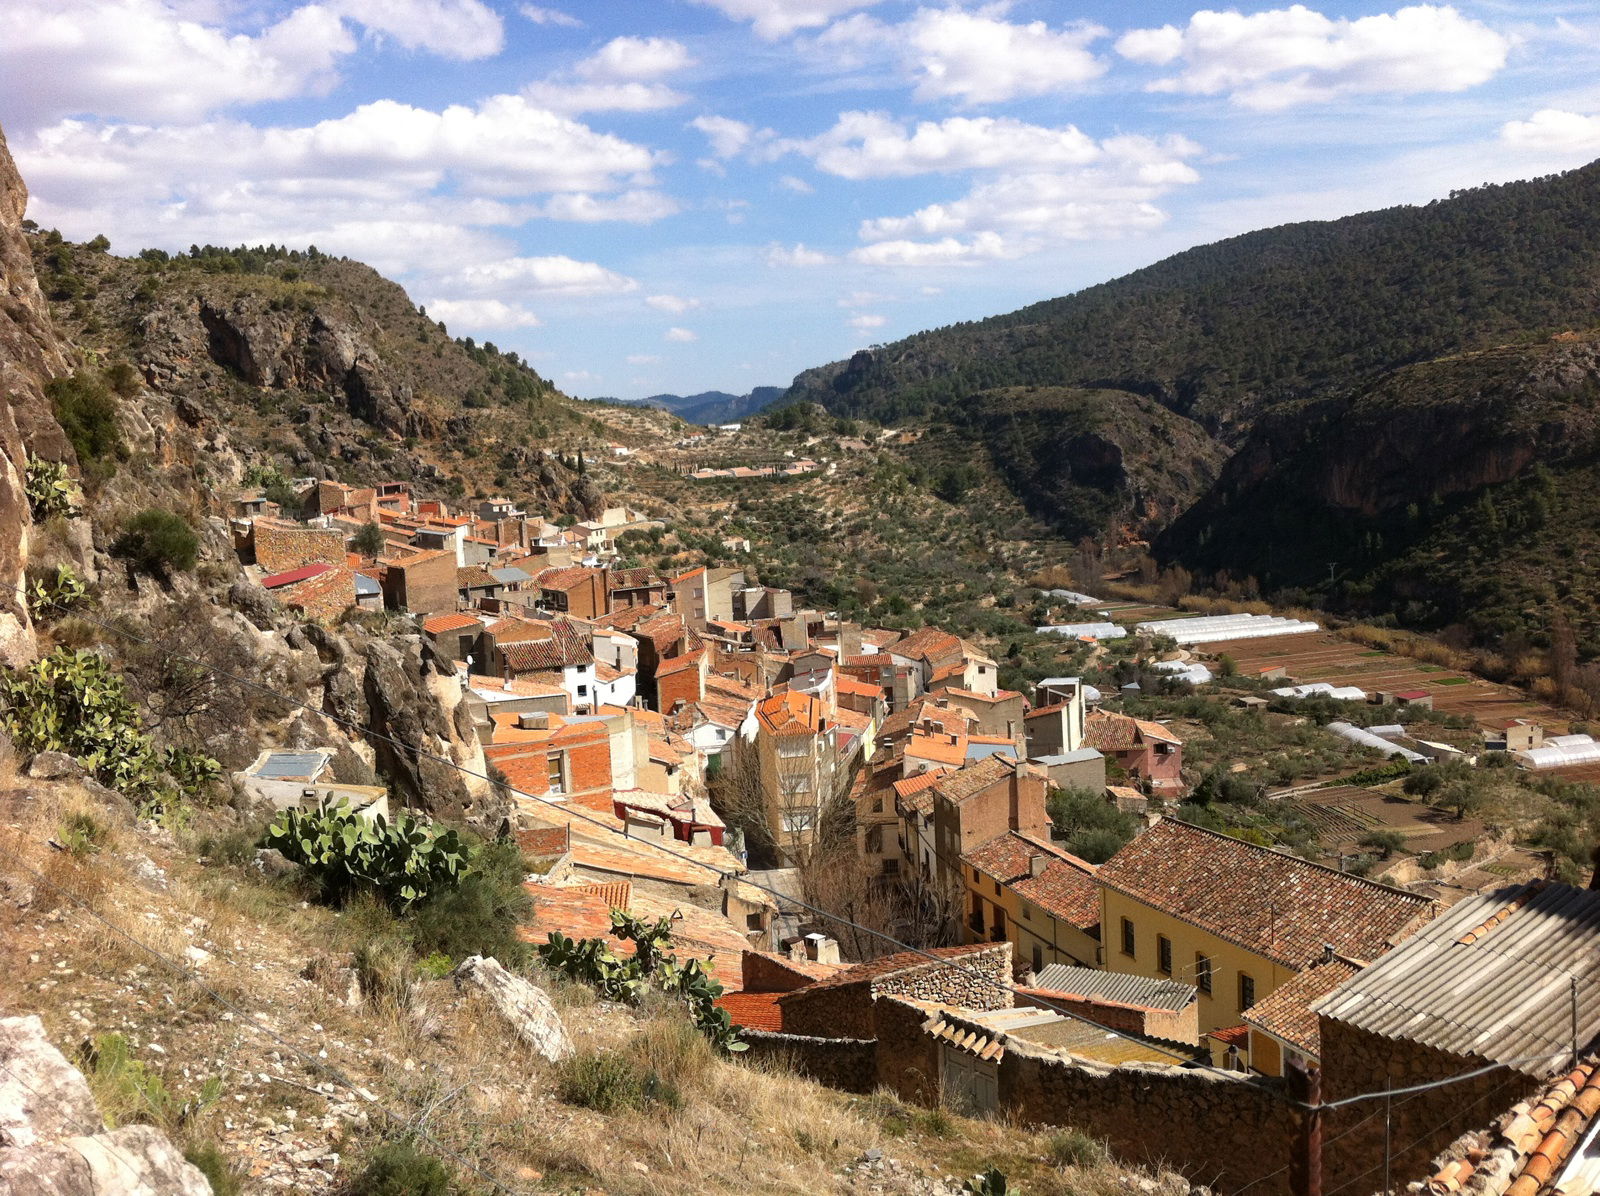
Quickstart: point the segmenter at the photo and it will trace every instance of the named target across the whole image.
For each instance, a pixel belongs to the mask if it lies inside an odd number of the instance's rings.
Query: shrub
[[[457,832],[402,812],[392,824],[380,815],[368,821],[342,801],[332,805],[325,802],[314,808],[283,810],[267,829],[264,842],[302,867],[327,900],[342,904],[359,891],[372,890],[399,913],[435,893],[459,884],[467,864],[465,848]]]
[[[99,852],[107,839],[107,828],[90,813],[80,811],[69,815],[60,826],[58,832],[62,845],[75,858],[82,859]]]
[[[188,571],[193,569],[198,555],[199,541],[194,531],[179,515],[156,507],[141,512],[133,518],[113,545],[112,553],[127,560],[136,569],[162,579],[174,571]]]
[[[26,594],[30,614],[36,619],[62,615],[87,598],[87,588],[71,567],[66,565],[58,565],[49,574],[30,580]]]
[[[1047,1144],[1047,1155],[1051,1163],[1058,1167],[1093,1167],[1105,1162],[1108,1153],[1102,1142],[1078,1130],[1068,1129],[1054,1134]]]
[[[1104,797],[1086,788],[1054,789],[1050,795],[1047,807],[1057,834],[1066,850],[1093,864],[1102,863],[1133,838],[1139,826],[1136,816],[1124,813]]]
[[[363,1169],[341,1188],[341,1196],[450,1196],[452,1189],[451,1174],[439,1160],[418,1150],[412,1142],[400,1140],[380,1145],[368,1155]]]
[[[1376,851],[1382,859],[1388,859],[1395,853],[1405,849],[1405,837],[1397,831],[1384,829],[1369,832],[1362,836],[1359,842],[1361,846]]]
[[[683,1100],[676,1086],[664,1079],[637,1055],[620,1051],[586,1050],[570,1056],[561,1063],[557,1075],[558,1091],[565,1102],[606,1114],[644,1108],[654,1102],[671,1109],[679,1108]]]
[[[494,957],[510,968],[527,963],[532,949],[518,936],[517,929],[531,911],[532,899],[522,884],[528,870],[521,853],[513,841],[501,840],[481,846],[460,884],[439,890],[413,907],[413,940],[419,953],[459,960],[475,954]]]
[[[367,522],[354,536],[350,547],[357,553],[368,558],[380,556],[385,550],[386,541],[383,531],[376,522]]]
[[[80,372],[47,383],[45,389],[58,420],[87,476],[106,477],[115,472],[117,462],[126,457],[126,449],[120,436],[115,398],[100,375]]]
[[[245,1172],[230,1165],[218,1146],[213,1143],[188,1149],[185,1153],[186,1160],[202,1172],[210,1185],[213,1196],[241,1196]]]

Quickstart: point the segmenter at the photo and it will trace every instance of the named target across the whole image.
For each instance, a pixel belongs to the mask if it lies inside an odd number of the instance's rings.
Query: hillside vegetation
[[[1113,388],[1136,392],[1196,418],[1231,440],[1261,411],[1283,402],[1346,389],[1400,365],[1539,332],[1594,323],[1600,291],[1600,163],[1567,174],[1458,192],[1435,202],[1259,231],[1190,250],[1110,282],[988,319],[929,331],[799,375],[787,398],[820,402],[835,412],[892,422],[926,414],[987,389],[1025,384]]]

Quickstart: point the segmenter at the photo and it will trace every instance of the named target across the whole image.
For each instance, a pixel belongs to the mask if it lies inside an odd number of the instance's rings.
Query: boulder
[[[31,778],[48,780],[77,779],[86,775],[84,768],[76,759],[64,753],[52,751],[45,751],[35,754],[28,767],[28,774]]]
[[[527,980],[510,972],[495,959],[473,955],[462,962],[453,973],[458,985],[467,984],[480,990],[525,1043],[546,1060],[556,1062],[573,1054],[573,1046],[561,1020],[545,992]]]
[[[202,1172],[187,1162],[163,1132],[151,1126],[129,1126],[106,1132],[85,1078],[46,1037],[39,1017],[29,1016],[0,1019],[0,1191],[10,1196],[210,1196],[211,1189]]]

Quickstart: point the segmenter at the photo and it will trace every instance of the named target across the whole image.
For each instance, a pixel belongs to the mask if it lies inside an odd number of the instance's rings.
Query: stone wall
[[[871,1040],[820,1037],[746,1029],[742,1029],[739,1036],[750,1046],[745,1056],[748,1060],[773,1059],[799,1074],[843,1091],[869,1094],[877,1088],[876,1043]]]
[[[1537,1079],[1500,1067],[1476,1078],[1394,1100],[1390,1114],[1390,1139],[1396,1150],[1389,1164],[1394,1177],[1422,1174],[1432,1157],[1466,1130],[1481,1127],[1497,1114],[1539,1087]],[[1440,1051],[1414,1042],[1377,1036],[1325,1017],[1318,1019],[1325,1065],[1322,1095],[1326,1102],[1363,1092],[1376,1092],[1453,1077],[1489,1065],[1486,1059]],[[1332,1111],[1326,1124],[1325,1181],[1328,1191],[1347,1182],[1363,1193],[1380,1188],[1385,1135],[1384,1100],[1379,1098]],[[1353,1182],[1368,1171],[1366,1187]]]
[[[872,1010],[877,1043],[876,1064],[877,1085],[895,1091],[904,1100],[927,1104],[938,1104],[940,1091],[938,1064],[938,1044],[923,1027],[930,1015],[921,1008],[890,996],[875,1001]]]
[[[322,562],[337,565],[346,564],[345,536],[342,530],[302,527],[285,527],[258,520],[254,522],[253,533],[255,561],[268,574],[286,572],[308,564]]]
[[[781,999],[784,1026],[798,1034],[825,1037],[834,1035],[867,1039],[873,1037],[872,998],[869,985],[864,981],[853,984],[831,987],[801,989]]]
[[[1105,1141],[1113,1154],[1127,1162],[1170,1169],[1225,1194],[1250,1185],[1254,1196],[1289,1192],[1288,1173],[1282,1171],[1298,1138],[1298,1118],[1277,1082],[1210,1071],[1138,1064],[1113,1067],[1058,1054],[1012,1039],[1000,1063],[1000,1110],[1027,1123],[1068,1125]]]
[[[1012,1003],[1011,943],[1001,942],[948,959],[930,960],[923,964],[902,970],[873,983],[874,996],[891,995],[938,1002],[962,1008],[983,1011],[1009,1007]]]

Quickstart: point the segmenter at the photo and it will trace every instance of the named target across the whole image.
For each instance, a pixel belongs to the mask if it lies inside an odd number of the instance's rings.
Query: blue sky
[[[623,396],[786,384],[797,371],[926,328],[986,316],[1101,281],[1189,246],[1274,224],[1431,199],[1455,188],[1566,169],[1600,157],[1600,10],[1592,3],[1341,4],[1216,7],[1169,3],[904,3],[895,0],[227,0],[5,0],[0,6],[0,121],[34,194],[29,215],[78,239],[105,232],[118,253],[199,242],[312,244],[367,261],[398,280],[452,330],[515,349],[571,394]]]

